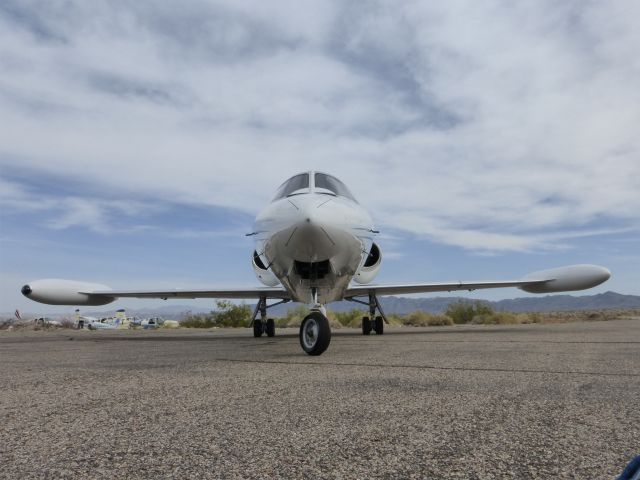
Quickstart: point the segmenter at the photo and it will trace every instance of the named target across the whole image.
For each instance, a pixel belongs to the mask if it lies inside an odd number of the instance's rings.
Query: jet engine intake
[[[360,284],[368,284],[373,280],[378,273],[381,265],[382,255],[380,249],[376,243],[372,243],[371,249],[364,262],[354,277],[354,281]]]
[[[276,286],[280,283],[278,279],[273,272],[269,269],[267,267],[259,254],[254,250],[252,258],[252,265],[256,276],[260,282],[267,286],[272,287]]]

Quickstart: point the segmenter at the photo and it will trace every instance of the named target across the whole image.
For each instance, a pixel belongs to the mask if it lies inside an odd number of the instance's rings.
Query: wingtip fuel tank
[[[518,287],[522,290],[531,293],[549,293],[584,290],[595,287],[608,280],[611,276],[611,272],[606,268],[601,266],[584,264],[586,265],[574,265],[534,272],[525,276],[523,280],[531,281],[540,280],[539,283]]]
[[[110,288],[104,285],[70,280],[54,279],[43,279],[31,282],[23,286],[21,292],[25,297],[38,302],[51,305],[99,306],[113,302],[116,298],[106,295],[102,295],[91,294],[92,291],[101,291],[110,290]]]

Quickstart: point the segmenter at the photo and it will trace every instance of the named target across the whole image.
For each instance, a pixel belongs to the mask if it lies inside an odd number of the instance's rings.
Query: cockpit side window
[[[284,183],[282,185],[278,190],[275,195],[273,201],[278,200],[286,197],[290,195],[301,193],[307,193],[309,188],[309,173],[304,173],[292,177]]]
[[[345,197],[357,203],[357,202],[349,190],[341,181],[334,177],[323,173],[315,173],[315,188],[317,193],[323,193],[332,194]]]

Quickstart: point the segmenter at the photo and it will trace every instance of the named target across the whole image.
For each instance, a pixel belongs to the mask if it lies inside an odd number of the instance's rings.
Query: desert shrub
[[[540,317],[535,314],[525,313],[520,313],[515,315],[518,321],[518,323],[523,324],[539,323],[539,318]]]
[[[277,328],[297,328],[301,325],[302,321],[310,312],[310,310],[308,306],[301,304],[294,308],[290,308],[287,312],[284,317],[274,319]],[[350,312],[337,312],[327,311],[327,316],[331,328],[341,328],[350,322]]]
[[[288,327],[290,328],[295,327],[299,327],[305,317],[309,312],[308,308],[304,305],[298,305],[297,307],[289,309],[286,314],[284,318],[276,319],[275,322],[277,327]]]
[[[43,320],[42,318],[36,319],[32,323],[34,331],[42,331],[55,330],[63,327],[61,324],[53,323],[50,322],[50,319]]]
[[[433,314],[427,322],[428,326],[448,326],[454,324],[453,320],[448,316],[443,314]]]
[[[331,312],[330,316],[333,315],[335,319],[339,322],[342,327],[348,327],[357,328],[361,326],[362,318],[367,315],[362,311],[358,309],[353,309],[346,312]]]
[[[211,328],[215,326],[213,316],[211,311],[211,314],[201,315],[189,315],[184,318],[180,323],[181,327],[192,328]]]
[[[181,326],[189,328],[235,327],[243,327],[248,326],[251,316],[251,308],[245,304],[235,304],[232,302],[224,300],[220,300],[216,302],[217,310],[213,311],[208,314],[200,315],[190,315],[184,318],[180,323]]]
[[[353,309],[346,312],[337,312],[333,313],[336,319],[343,327],[356,328],[361,328],[363,317],[367,317],[370,315],[365,311],[357,309]],[[395,314],[387,315],[388,326],[400,326],[405,323],[405,319],[401,315]]]
[[[4,330],[8,329],[14,325],[14,320],[10,318],[4,318],[0,319],[0,330]]]
[[[619,316],[621,315],[617,312],[609,310],[602,310],[598,311],[591,311],[585,312],[587,318],[581,319],[584,321],[606,321],[621,317]]]
[[[62,328],[71,329],[75,329],[76,327],[76,325],[74,321],[70,319],[66,318],[60,320],[60,327]]]
[[[215,326],[222,327],[244,327],[248,325],[252,315],[251,308],[245,304],[235,304],[232,302],[225,300],[216,301],[217,310],[213,314]]]
[[[452,325],[453,321],[450,317],[440,314],[435,315],[422,311],[414,311],[406,316],[403,321],[403,325],[416,326],[437,326]]]
[[[405,316],[403,320],[404,325],[415,326],[427,326],[429,317],[428,313],[421,311],[414,311]]]
[[[288,321],[287,321],[286,317],[282,317],[284,318],[276,318],[274,319],[275,323],[275,326],[278,328],[283,328],[290,327],[290,325],[288,325]],[[293,326],[292,324],[291,327]]]
[[[336,318],[333,312],[331,312],[327,311],[327,318],[331,329],[337,329],[344,328],[343,324]]]
[[[533,312],[527,314],[531,323],[539,323],[543,322],[543,318],[541,314],[537,312]]]
[[[453,322],[457,324],[465,324],[473,321],[474,317],[482,315],[492,315],[494,312],[492,308],[486,303],[479,301],[472,302],[461,300],[448,304],[445,315],[452,319]]]
[[[482,314],[474,316],[472,320],[473,324],[495,325],[516,324],[520,323],[517,316],[515,314],[508,312],[496,312],[489,314]]]
[[[386,316],[390,326],[399,326],[404,325],[404,317],[398,314],[391,314]]]

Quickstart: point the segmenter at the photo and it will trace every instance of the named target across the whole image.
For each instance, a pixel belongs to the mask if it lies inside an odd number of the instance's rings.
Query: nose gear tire
[[[300,327],[299,338],[301,346],[307,354],[315,356],[322,354],[329,346],[331,338],[331,332],[328,320],[321,312],[312,312],[305,317]]]

